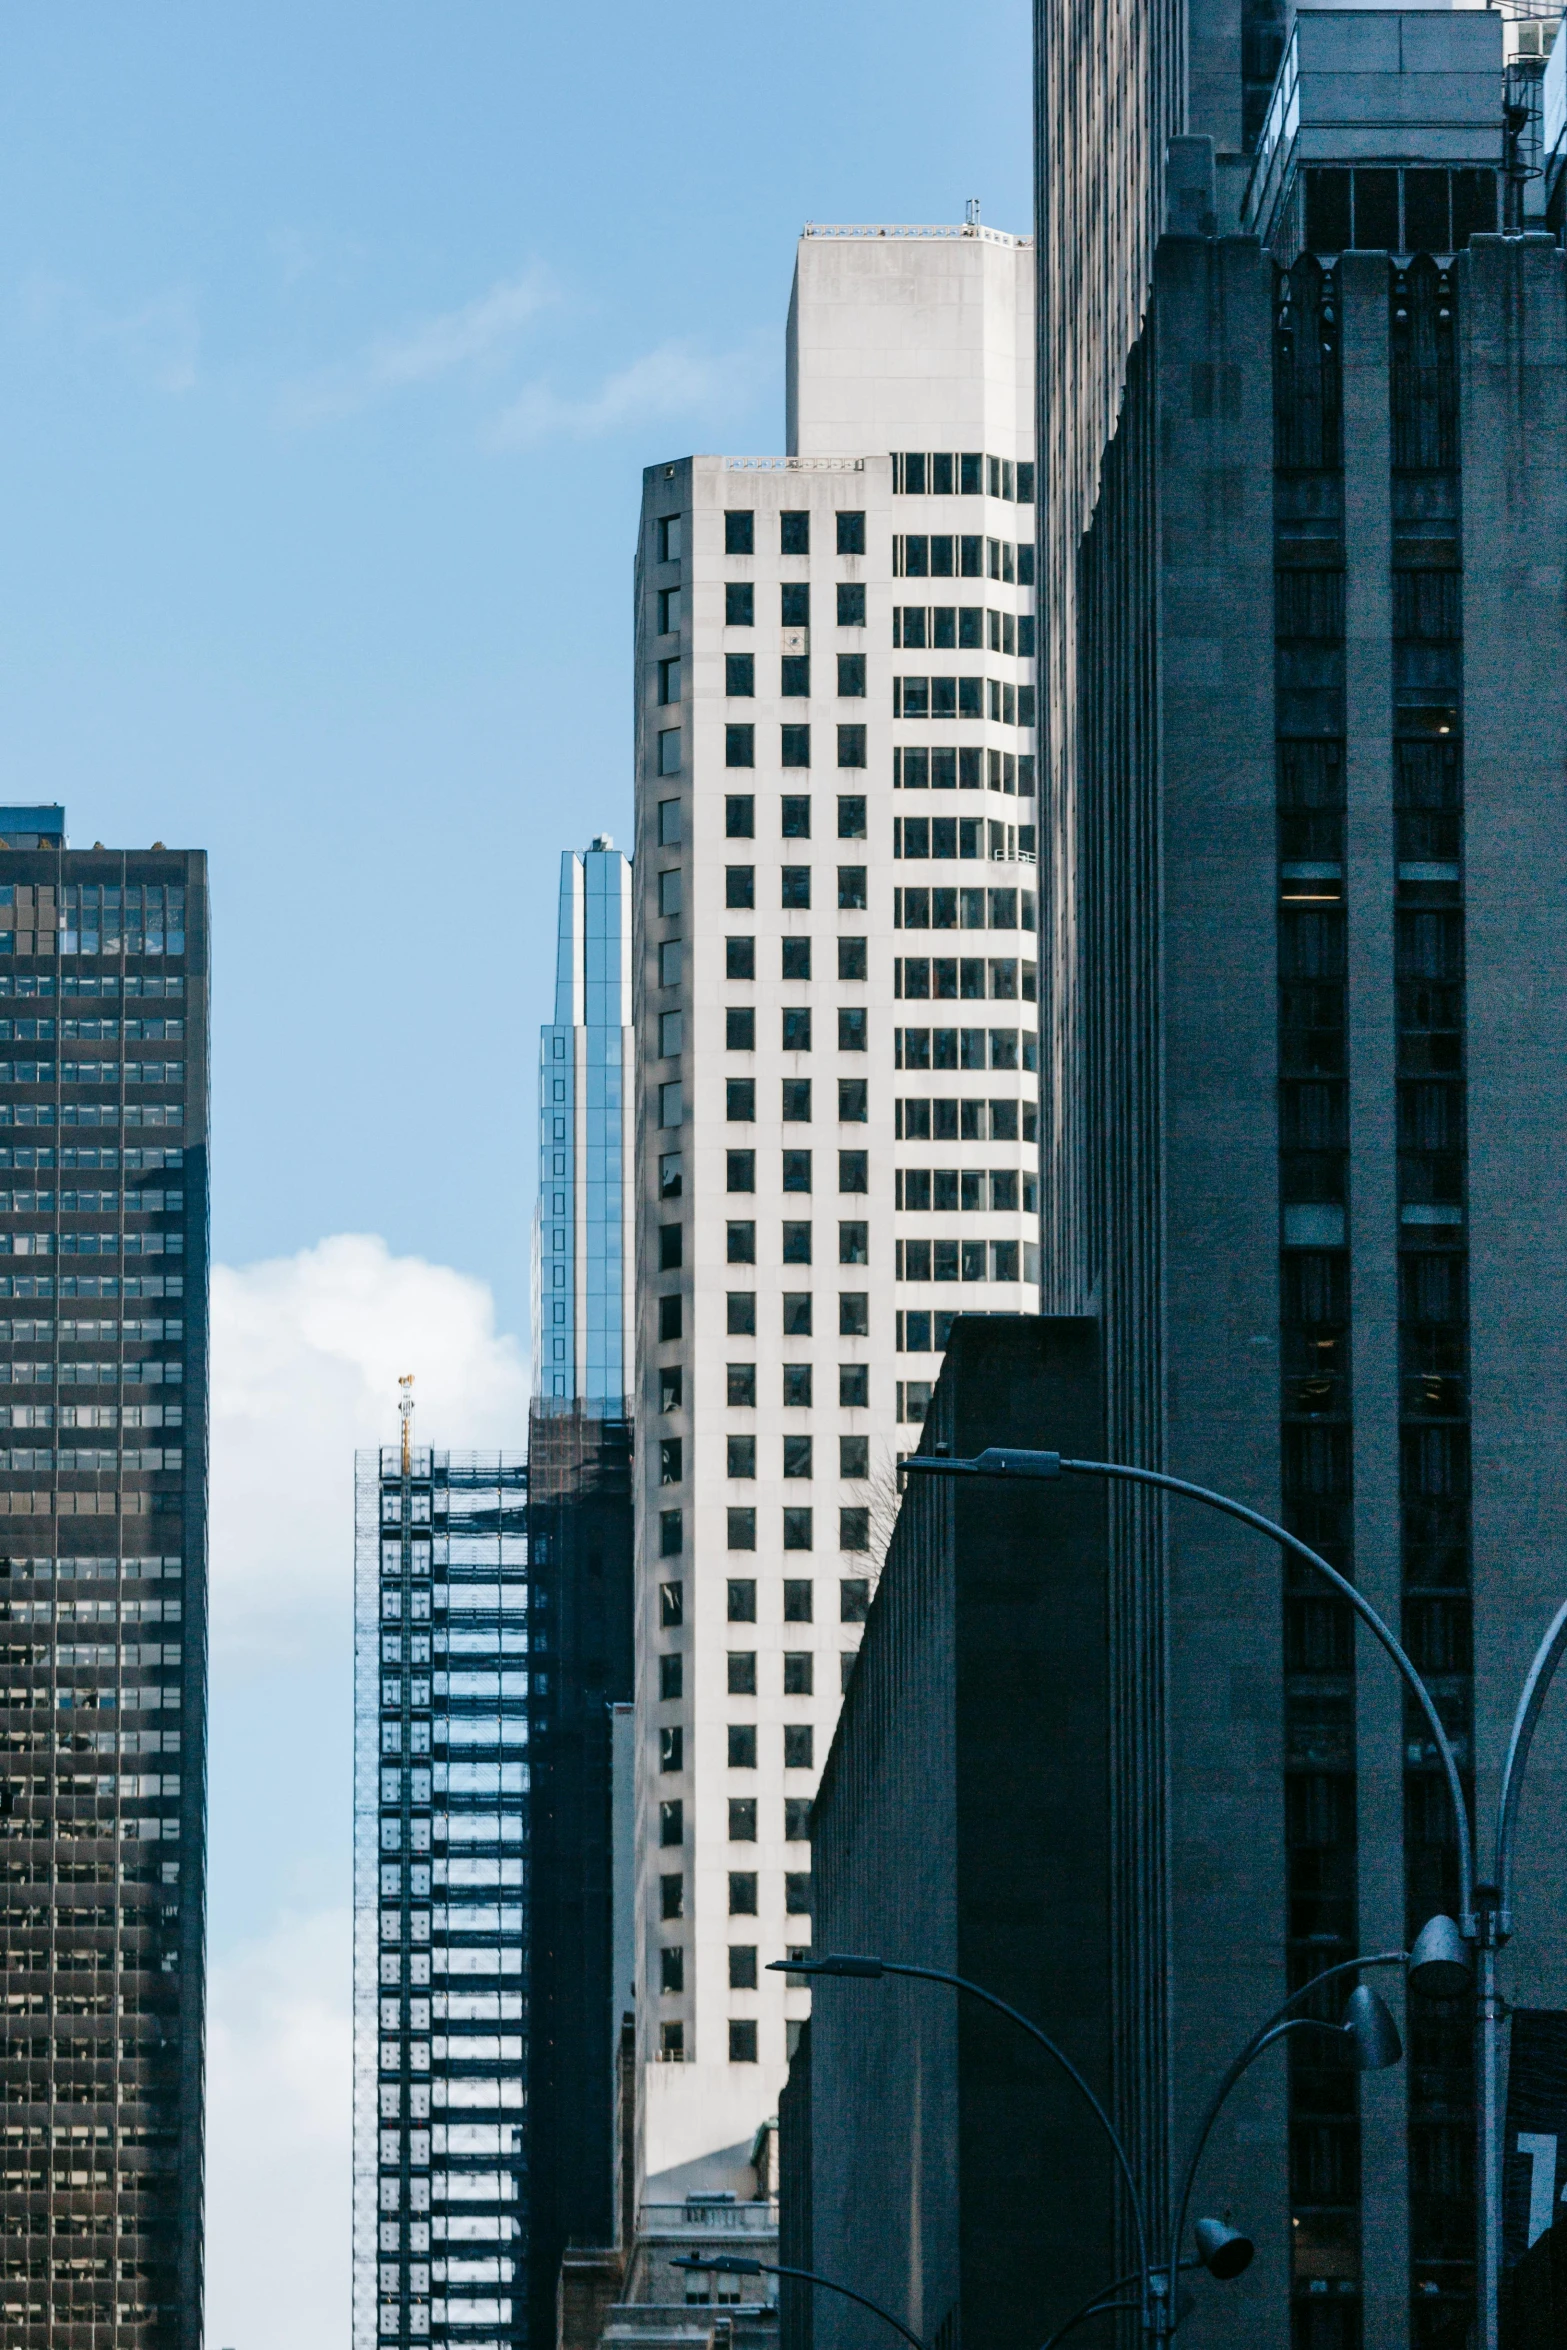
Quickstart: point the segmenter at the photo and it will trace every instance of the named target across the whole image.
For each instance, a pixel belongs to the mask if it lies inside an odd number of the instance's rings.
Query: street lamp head
[[[1454,1920],[1439,1912],[1426,1922],[1415,1942],[1408,1964],[1408,1984],[1426,1996],[1452,1998],[1468,1988],[1473,1974],[1463,1939]]]
[[[1219,2281],[1229,2281],[1243,2273],[1251,2264],[1255,2248],[1251,2240],[1224,2222],[1213,2218],[1201,2218],[1195,2224],[1194,2233],[1199,2257],[1204,2268]]]
[[[1359,2070],[1368,2072],[1387,2069],[1399,2062],[1403,2052],[1402,2041],[1392,2014],[1380,1997],[1370,1986],[1362,1984],[1352,1992],[1346,2006],[1341,2028],[1351,2041],[1354,2061]]]
[[[885,1963],[878,1958],[839,1954],[825,1954],[817,1958],[792,1958],[768,1963],[765,1971],[778,1971],[793,1975],[881,1979],[885,1972]]]
[[[698,2270],[743,2275],[758,2275],[766,2273],[762,2264],[757,2259],[731,2254],[676,2255],[671,2262],[672,2267],[683,2270]]]

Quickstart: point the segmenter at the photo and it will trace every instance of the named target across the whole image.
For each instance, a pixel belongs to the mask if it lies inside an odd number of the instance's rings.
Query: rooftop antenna
[[[966,200],[965,209],[965,223],[972,228],[981,224],[981,203],[979,198],[975,196]]]
[[[411,1435],[414,1407],[413,1388],[415,1374],[405,1374],[399,1378],[400,1399],[398,1408],[401,1424],[401,1473],[406,1479],[411,1473]]]

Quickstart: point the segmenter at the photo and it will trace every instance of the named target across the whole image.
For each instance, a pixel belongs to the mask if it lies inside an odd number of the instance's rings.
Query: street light
[[[925,2350],[920,2338],[891,2313],[855,2290],[801,2268],[763,2262],[752,2257],[728,2254],[674,2256],[671,2266],[686,2271],[696,2270],[738,2275],[773,2275],[795,2279],[838,2294],[855,2302],[882,2319],[917,2350]]]
[[[1040,1481],[1073,1474],[1138,1484],[1191,1498],[1258,1531],[1323,1578],[1354,1611],[1390,1657],[1421,1709],[1447,1780],[1457,1838],[1460,1905],[1456,1936],[1449,1921],[1423,1956],[1420,1947],[1438,1924],[1427,1925],[1411,1958],[1411,1980],[1430,1995],[1451,1996],[1477,1972],[1477,2152],[1481,2181],[1478,2220],[1479,2350],[1498,2350],[1501,2243],[1500,2159],[1502,2128],[1499,2082],[1500,2030],[1504,2007],[1498,1983],[1498,1954],[1513,1933],[1513,1859],[1522,1783],[1539,1715],[1567,1645],[1567,1601],[1559,1608],[1532,1660],[1515,1713],[1500,1787],[1490,1879],[1476,1882],[1470,1824],[1457,1759],[1431,1692],[1389,1626],[1356,1586],[1290,1531],[1231,1497],[1164,1473],[1124,1464],[1076,1460],[1045,1450],[991,1446],[970,1460],[948,1456],[938,1447],[936,1453],[907,1455],[902,1466],[914,1473]],[[1470,1944],[1479,1961],[1477,1969],[1458,1953],[1455,1944]]]

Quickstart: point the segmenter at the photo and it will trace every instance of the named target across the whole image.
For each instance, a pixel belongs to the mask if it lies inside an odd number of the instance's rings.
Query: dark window
[[[867,763],[866,748],[866,728],[861,725],[839,725],[837,729],[837,763],[840,769],[864,769]],[[850,837],[863,837],[863,828],[860,833]]]
[[[860,1221],[846,1221],[839,1224],[839,1263],[847,1265],[864,1265],[868,1263],[868,1223]]]
[[[756,1546],[756,1515],[754,1507],[730,1507],[727,1511],[727,1548],[733,1552],[755,1551]],[[732,1596],[735,1587],[732,1583],[730,1588]]]
[[[868,1366],[855,1364],[839,1365],[839,1398],[841,1407],[868,1407]]]
[[[783,1621],[788,1622],[813,1622],[813,1584],[807,1579],[785,1580],[783,1588]]]
[[[756,1582],[752,1579],[731,1579],[727,1582],[727,1620],[731,1622],[756,1622]]]
[[[810,660],[808,655],[784,655],[781,661],[780,694],[782,698],[809,698],[811,689],[810,680]],[[786,754],[784,764],[809,765],[809,757],[790,760]]]
[[[725,659],[725,696],[743,698],[755,698],[755,656],[748,652],[726,654]]]
[[[785,796],[781,803],[781,821],[782,837],[786,839],[809,839],[811,835],[811,803],[809,798],[801,796]]]
[[[683,1748],[683,1730],[679,1725],[661,1727],[658,1733],[660,1758],[660,1771],[665,1772],[680,1772],[684,1769]]]
[[[754,512],[749,510],[728,510],[725,515],[725,553],[731,555],[749,555],[754,553]]]
[[[840,910],[866,910],[867,869],[860,866],[839,866],[838,871],[838,891],[837,902]]]
[[[729,2060],[736,2063],[756,2063],[758,2059],[758,2024],[755,2018],[730,2018],[728,2024]],[[750,1908],[755,1911],[754,1897]]]
[[[1358,248],[1392,252],[1400,249],[1399,216],[1399,175],[1394,169],[1361,169],[1354,172],[1354,244]]]
[[[838,939],[838,976],[840,980],[864,980],[867,976],[867,945],[864,936],[845,936]]]
[[[755,1122],[755,1079],[731,1079],[726,1080],[726,1116],[728,1122]]]
[[[727,1225],[727,1261],[731,1264],[754,1264],[756,1260],[756,1227],[754,1221],[731,1220]]]
[[[728,1841],[756,1842],[756,1798],[732,1798],[728,1798]]]
[[[726,823],[726,838],[754,838],[754,817],[755,801],[752,795],[727,795],[725,801]]]
[[[866,693],[866,656],[862,653],[841,653],[837,656],[838,690],[839,698],[864,698]],[[842,756],[842,729],[840,729],[840,765],[848,763],[864,765],[863,742],[861,757],[851,762],[845,762]]]
[[[659,1697],[661,1701],[677,1700],[683,1697],[683,1656],[678,1653],[666,1653],[659,1656]]]
[[[810,1841],[812,1798],[790,1796],[785,1798],[785,1840],[791,1842]]]
[[[836,515],[836,550],[839,555],[862,555],[866,552],[865,531],[865,515],[863,511],[840,510]]]
[[[667,1557],[680,1555],[683,1547],[683,1512],[677,1508],[660,1512],[660,1556]]]
[[[679,656],[659,660],[657,666],[658,688],[658,701],[661,706],[672,705],[679,702],[681,689],[681,664]]]
[[[814,1548],[813,1511],[806,1507],[786,1507],[783,1512],[783,1548],[787,1551],[807,1551]],[[786,1587],[786,1620],[788,1596]]]
[[[782,941],[781,976],[786,980],[809,980],[812,975],[812,942],[808,937],[787,937]]]
[[[667,1921],[683,1917],[683,1877],[677,1874],[662,1876],[660,1880],[660,1917]]]
[[[726,866],[726,906],[730,908],[753,908],[755,903],[754,884],[754,866]]]
[[[791,1915],[809,1915],[811,1911],[811,1878],[809,1871],[799,1872],[785,1872],[785,1900],[786,1912]]]
[[[727,1403],[731,1406],[741,1407],[754,1406],[756,1401],[756,1368],[754,1363],[729,1363],[727,1367]]]
[[[660,1439],[660,1485],[667,1486],[680,1484],[683,1477],[683,1441],[677,1437]]]
[[[980,535],[964,535],[959,542],[959,568],[961,577],[979,578],[983,576],[983,541]]]
[[[679,1628],[683,1622],[683,1583],[671,1581],[660,1584],[660,1623],[665,1628]]]
[[[798,1652],[786,1652],[783,1661],[783,1689],[785,1695],[811,1695],[814,1687],[814,1657],[811,1651]]]
[[[838,797],[837,836],[841,839],[863,840],[866,836],[866,798],[857,795]]]
[[[780,515],[780,552],[786,555],[804,555],[809,553],[810,533],[810,515],[808,510],[783,511]]]
[[[838,1014],[838,1049],[842,1052],[864,1052],[867,1048],[867,1028],[868,1014],[864,1007],[840,1007]]]
[[[785,1150],[782,1154],[782,1185],[785,1193],[808,1193],[813,1189],[812,1154],[809,1150]]]
[[[755,980],[755,940],[749,937],[731,937],[726,940],[726,978],[733,980]]]
[[[782,1122],[810,1122],[812,1114],[811,1093],[811,1079],[782,1079]]]
[[[683,1302],[679,1294],[659,1298],[658,1333],[660,1342],[672,1342],[680,1339],[683,1334]]]
[[[840,1581],[840,1621],[849,1624],[865,1623],[870,1601],[870,1585],[868,1579],[850,1578]]]
[[[751,1007],[732,1007],[726,1007],[726,1050],[752,1052],[755,1048],[755,1010]]]
[[[840,1548],[844,1551],[854,1553],[869,1551],[869,1510],[864,1507],[840,1507]]]
[[[750,627],[754,625],[754,586],[748,582],[728,582],[725,588],[725,625]]]
[[[840,1462],[840,1476],[853,1479],[865,1478],[869,1473],[868,1438],[860,1435],[846,1435],[839,1438]]]
[[[782,1227],[782,1262],[788,1266],[812,1263],[811,1228],[810,1222],[786,1221]]]
[[[851,1150],[839,1152],[839,1193],[868,1193],[868,1152]]]
[[[729,1914],[744,1915],[755,1915],[757,1911],[757,1875],[753,1872],[729,1872]],[[754,2036],[754,2023],[751,2028]]]
[[[787,1724],[784,1728],[784,1764],[786,1769],[809,1769],[814,1767],[814,1734],[812,1726],[807,1724]]]
[[[810,725],[795,724],[781,726],[781,765],[787,769],[807,769],[811,766]]]
[[[807,866],[785,866],[781,869],[781,905],[786,910],[808,910],[811,903],[811,869]]]
[[[663,1272],[680,1269],[683,1261],[683,1227],[677,1224],[661,1226],[659,1232],[659,1270]]]
[[[731,1150],[726,1153],[727,1175],[727,1190],[732,1193],[749,1193],[755,1191],[755,1150]]]
[[[864,584],[839,583],[837,587],[837,626],[842,627],[864,626],[866,622],[866,597]]]
[[[756,1335],[755,1293],[732,1293],[727,1293],[727,1333],[731,1335]]]
[[[782,1050],[798,1052],[812,1050],[812,1016],[810,1007],[785,1007],[782,1011]]]
[[[755,1946],[731,1946],[729,1950],[729,1986],[735,1989],[756,1989],[758,1984],[758,1953]]]
[[[782,1399],[785,1408],[809,1408],[813,1400],[813,1370],[810,1364],[785,1364],[782,1368],[783,1389]]]
[[[726,766],[732,769],[749,769],[755,766],[754,738],[756,729],[750,724],[732,724],[726,726]]]
[[[784,584],[781,590],[781,625],[785,630],[807,628],[810,623],[810,588],[808,583]]]
[[[661,1802],[659,1807],[660,1821],[660,1845],[666,1847],[676,1847],[683,1844],[683,1804],[680,1798]]]
[[[868,1085],[865,1079],[838,1079],[838,1122],[866,1123],[868,1118]]]
[[[868,1293],[840,1293],[839,1331],[841,1335],[868,1335]]]
[[[665,1947],[660,1950],[661,1990],[666,1993],[682,1993],[684,1989],[684,1951],[678,1947]]]
[[[783,1333],[788,1336],[812,1335],[812,1293],[787,1293],[783,1293]]]
[[[756,1729],[754,1724],[730,1724],[727,1728],[727,1767],[734,1769],[756,1768]]]
[[[729,1652],[727,1658],[727,1688],[729,1693],[755,1695],[757,1691],[756,1652]]]
[[[783,1476],[787,1479],[804,1479],[813,1477],[813,1438],[808,1435],[786,1435],[783,1439]],[[807,1583],[803,1588],[808,1595],[811,1587]],[[786,1610],[790,1587],[786,1586]]]

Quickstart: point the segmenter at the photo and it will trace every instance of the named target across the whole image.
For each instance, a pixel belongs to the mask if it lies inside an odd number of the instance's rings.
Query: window
[[[727,1225],[727,1262],[731,1264],[756,1264],[756,1226],[754,1221],[731,1220]]]
[[[784,1728],[784,1768],[789,1769],[809,1769],[814,1767],[814,1730],[810,1724],[787,1724]]]
[[[866,551],[865,528],[865,515],[863,511],[841,510],[836,514],[836,552],[840,555],[863,555]]]
[[[785,1840],[791,1842],[810,1841],[812,1800],[808,1797],[789,1796],[785,1798]]]
[[[683,971],[683,948],[679,940],[661,942],[658,948],[658,983],[661,988],[678,986],[681,982]]]
[[[810,871],[809,866],[783,866],[781,870],[781,905],[786,910],[808,910],[811,904]]]
[[[732,1769],[756,1769],[756,1725],[746,1723],[732,1723],[727,1726],[727,1766]]]
[[[658,700],[661,707],[679,703],[681,691],[681,662],[678,656],[660,659],[657,664]]]
[[[726,838],[754,838],[754,797],[750,795],[727,795],[725,800]]]
[[[846,1293],[840,1293],[839,1335],[868,1335],[868,1293]]]
[[[662,1368],[659,1373],[660,1395],[659,1411],[666,1413],[680,1408],[683,1401],[683,1374],[680,1366]]]
[[[782,837],[786,839],[809,839],[811,835],[810,800],[801,796],[785,796],[781,802]]]
[[[726,1153],[727,1189],[730,1193],[755,1193],[755,1150],[731,1150]]]
[[[684,1769],[683,1750],[683,1728],[678,1725],[661,1727],[658,1733],[661,1772],[680,1772]]]
[[[756,1842],[756,1798],[732,1798],[728,1798],[728,1840]]]
[[[750,1052],[755,1050],[755,1012],[753,1007],[726,1007],[726,1049],[732,1051]]]
[[[755,980],[755,940],[750,937],[731,937],[726,939],[726,978],[733,980]]]
[[[785,1695],[812,1695],[814,1686],[814,1659],[812,1651],[786,1652],[783,1659],[783,1690]]]
[[[813,1512],[809,1507],[786,1507],[783,1512],[783,1548],[787,1551],[808,1551],[814,1547]],[[788,1589],[786,1585],[786,1620],[788,1620]]]
[[[667,1486],[680,1484],[683,1477],[683,1442],[678,1436],[660,1440],[660,1485]]]
[[[781,942],[781,977],[786,980],[808,981],[812,975],[812,941],[807,937],[786,937]]]
[[[662,2061],[684,2062],[684,2023],[673,2021],[666,2021],[660,2024],[660,2057]]]
[[[727,1439],[727,1473],[730,1479],[754,1480],[756,1476],[756,1440],[754,1435],[730,1435]]]
[[[665,1557],[678,1556],[683,1548],[683,1512],[677,1508],[661,1512],[659,1521],[660,1535],[660,1556]]]
[[[683,1336],[683,1300],[678,1294],[659,1298],[659,1314],[658,1335],[661,1343],[677,1341]]]
[[[868,1261],[868,1223],[861,1221],[842,1221],[839,1226],[839,1264],[844,1265],[866,1265]]]
[[[847,1624],[862,1624],[867,1620],[870,1597],[870,1585],[868,1579],[848,1578],[840,1581],[840,1621]]]
[[[804,1336],[812,1334],[812,1293],[787,1293],[783,1295],[783,1332],[785,1336]]]
[[[844,1435],[839,1438],[840,1476],[847,1479],[864,1479],[869,1473],[868,1438],[862,1435]]]
[[[868,1193],[868,1153],[864,1151],[839,1151],[839,1194],[849,1193],[860,1194]]]
[[[783,1439],[783,1475],[785,1479],[810,1479],[813,1475],[813,1438],[808,1435],[786,1435]],[[809,1594],[810,1587],[807,1583],[803,1588]]]
[[[811,1885],[810,1872],[787,1872],[785,1878],[785,1908],[790,1915],[809,1915],[811,1910]]]
[[[660,1823],[660,1845],[665,1848],[683,1845],[683,1802],[679,1798],[661,1802],[659,1807]]]
[[[784,655],[781,661],[780,698],[810,698],[810,661],[808,655]],[[809,765],[808,757],[790,762],[786,755],[784,764]]]
[[[839,1365],[839,1406],[850,1408],[868,1406],[868,1366],[856,1364]]]
[[[756,1989],[758,1985],[758,1953],[755,1946],[730,1946],[728,1954],[729,1964],[729,1986],[734,1989]]]
[[[730,1507],[727,1511],[727,1548],[734,1552],[753,1552],[756,1547],[756,1515],[754,1507]]]
[[[727,1620],[731,1622],[756,1622],[756,1583],[754,1579],[731,1579],[727,1582]]]
[[[658,845],[664,847],[680,845],[682,835],[681,828],[681,803],[677,800],[669,800],[658,803]]]
[[[659,1271],[664,1272],[681,1269],[683,1261],[683,1225],[661,1225],[659,1232]]]
[[[661,1701],[679,1700],[683,1695],[683,1656],[678,1653],[664,1653],[659,1656],[659,1697]]]
[[[681,589],[676,586],[658,590],[656,599],[657,611],[657,634],[664,635],[678,632],[680,625],[680,615]]]
[[[810,514],[808,510],[783,511],[780,515],[780,552],[785,555],[805,555],[809,553]]]
[[[682,1015],[677,1009],[659,1014],[659,1051],[662,1058],[676,1057],[682,1052]]]
[[[813,1583],[807,1579],[791,1579],[785,1581],[783,1588],[783,1621],[788,1622],[807,1623],[813,1621]]]
[[[727,1658],[727,1687],[729,1694],[757,1694],[757,1661],[755,1651],[745,1652],[729,1652]]]
[[[785,1364],[782,1368],[783,1391],[782,1399],[785,1408],[810,1408],[813,1398],[813,1373],[811,1364]]]
[[[807,1150],[785,1150],[782,1155],[782,1188],[787,1193],[809,1193],[812,1189],[812,1153]]]
[[[782,1049],[792,1053],[812,1050],[812,1010],[808,1007],[783,1007],[781,1033]]]
[[[781,729],[781,765],[787,769],[808,769],[811,765],[809,725],[785,725]],[[787,660],[784,665],[787,670]]]
[[[750,627],[754,625],[754,588],[750,582],[727,582],[725,589],[725,626]]]
[[[863,627],[866,623],[866,594],[864,585],[857,583],[838,583],[836,591],[837,607],[836,615],[838,627]]]
[[[658,912],[661,918],[671,918],[681,915],[683,902],[682,877],[679,868],[662,870],[658,876]]]
[[[839,698],[864,698],[866,693],[866,658],[864,653],[839,653],[837,657],[838,692]],[[842,757],[842,729],[840,729],[840,764],[864,765],[862,736],[861,755],[858,759],[846,762]]]
[[[754,866],[726,866],[726,906],[733,909],[748,909],[754,907]]]
[[[782,1080],[782,1122],[810,1122],[812,1114],[811,1093],[811,1080],[792,1078]]]
[[[658,1085],[659,1124],[661,1128],[672,1128],[680,1126],[683,1121],[683,1095],[681,1081],[673,1080]]]
[[[727,510],[725,516],[725,555],[750,555],[754,553],[754,512],[750,510]]]
[[[660,1584],[660,1620],[662,1628],[679,1628],[683,1623],[683,1583],[675,1581]]]
[[[754,747],[755,729],[753,724],[729,724],[725,730],[726,752],[726,766],[733,769],[738,768],[750,769],[755,767],[755,752]]]
[[[755,2018],[730,2018],[728,2024],[729,2060],[734,2063],[756,2063],[758,2059],[758,2024]]]
[[[682,518],[679,514],[657,518],[655,526],[656,536],[656,556],[660,563],[679,560],[682,552]]]
[[[865,1123],[868,1118],[868,1087],[866,1079],[838,1079],[838,1122]]]
[[[660,1989],[667,1994],[678,1994],[684,1992],[684,1953],[681,1947],[663,1947],[660,1952]]]
[[[732,1293],[727,1293],[727,1333],[731,1335],[756,1335],[755,1293]]]
[[[867,1050],[868,1014],[864,1007],[840,1007],[838,1013],[838,1048],[840,1052],[863,1052]]]
[[[683,1915],[683,1876],[678,1874],[661,1875],[660,1884],[660,1915],[665,1922],[680,1919]]]
[[[726,1367],[726,1402],[735,1407],[754,1407],[756,1400],[756,1367],[754,1363],[729,1363]]]
[[[860,866],[839,866],[838,871],[838,906],[840,910],[866,910],[867,868]]]
[[[755,1079],[732,1079],[726,1080],[726,1117],[728,1122],[750,1123],[755,1121]]]
[[[870,1546],[869,1531],[869,1509],[861,1506],[840,1507],[840,1550],[852,1553],[868,1552]]]
[[[725,692],[727,697],[742,698],[755,698],[755,657],[751,652],[728,653],[725,657]]]
[[[729,1914],[755,1915],[757,1911],[757,1875],[753,1872],[730,1872],[729,1877]]]

